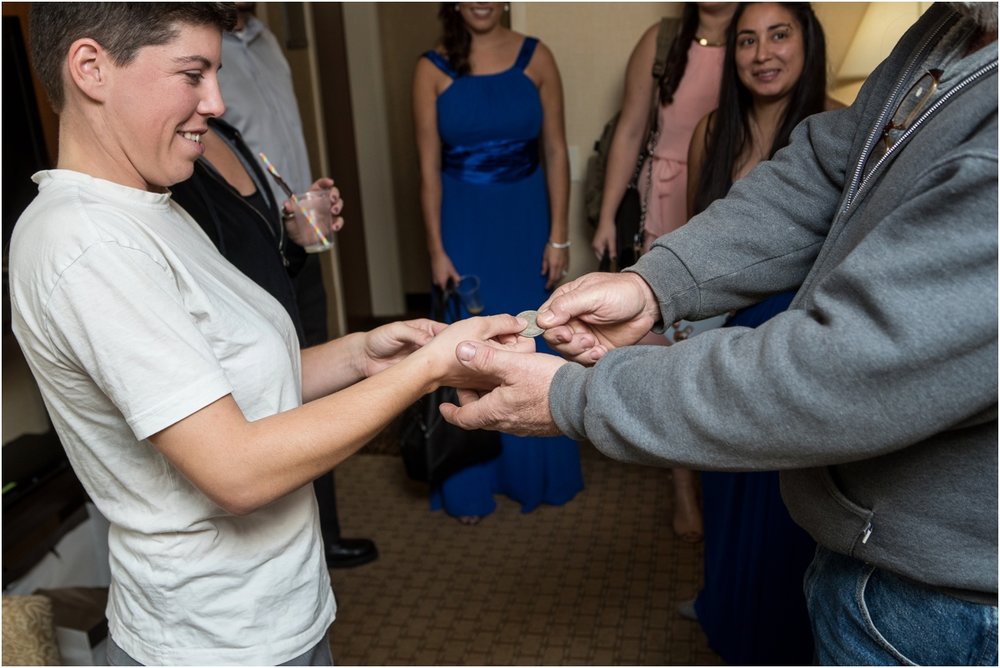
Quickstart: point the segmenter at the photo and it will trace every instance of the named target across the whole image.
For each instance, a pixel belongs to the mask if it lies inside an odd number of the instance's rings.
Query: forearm
[[[441,384],[479,389],[487,387],[483,380],[469,373],[457,362],[455,347],[464,340],[486,341],[511,339],[523,326],[522,321],[508,315],[465,319],[444,329],[425,320],[380,327],[367,335],[366,349],[375,341],[374,349],[393,348],[400,342],[423,343],[422,347],[388,367],[346,388],[293,409],[249,422],[231,393],[149,437],[157,449],[200,490],[227,511],[237,514],[248,513],[317,478],[361,447],[418,398]],[[415,332],[406,332],[405,327],[436,333],[430,342]],[[290,398],[285,396],[282,405],[289,405]],[[383,365],[392,359],[382,356]]]
[[[770,295],[799,287],[811,268],[837,213],[848,162],[846,157],[857,123],[849,109],[810,118],[793,132],[791,145],[733,185],[727,197],[719,200],[680,229],[655,241],[651,249],[633,267],[652,287],[660,304],[664,322],[709,317],[755,304]]]
[[[303,402],[308,402],[335,392],[356,382],[365,377],[364,366],[364,333],[353,333],[301,351],[302,377],[302,392]]]
[[[968,376],[972,367],[996,369],[995,310],[992,325],[982,318],[983,337],[957,342],[963,356],[947,359],[947,352],[926,347],[919,360],[890,352],[861,330],[870,323],[846,321],[830,327],[801,309],[780,315],[759,328],[711,330],[671,348],[639,346],[612,351],[591,370],[568,364],[556,374],[549,397],[552,413],[561,430],[574,438],[590,441],[608,456],[626,462],[683,466],[708,470],[770,470],[828,465],[885,454],[917,443],[947,428],[962,425],[995,407],[995,373],[990,388],[987,382]]]
[[[425,174],[421,177],[420,199],[428,251],[431,256],[445,252],[441,232],[441,212],[442,192],[440,174]]]
[[[730,470],[764,470],[829,465],[891,453],[947,430],[995,418],[997,346],[996,246],[996,153],[982,156],[959,155],[910,178],[908,192],[889,191],[882,195],[898,201],[872,203],[850,224],[868,231],[826,251],[845,255],[821,268],[792,308],[755,329],[731,328],[707,331],[678,346],[663,348],[640,346],[610,351],[592,370],[568,364],[556,374],[549,397],[555,423],[570,436],[591,441],[611,457],[629,461]],[[683,295],[666,299],[663,313],[681,312],[669,303],[690,300]],[[664,258],[671,252],[665,245],[658,251]],[[942,332],[943,323],[961,323]]]
[[[391,420],[420,396],[435,387],[427,357],[414,355],[373,377],[289,411],[252,422],[247,421],[230,395],[152,437],[152,441],[193,484],[228,512],[246,514],[270,503],[330,470],[360,448],[388,425]]]
[[[426,233],[427,248],[432,257],[443,252],[441,240],[441,205],[442,199],[441,160],[442,144],[437,125],[437,102],[438,90],[434,79],[441,74],[426,58],[420,58],[414,75],[412,108],[414,117],[414,131],[418,155],[420,175],[420,202]]]
[[[615,216],[629,183],[634,173],[641,147],[643,137],[642,128],[629,125],[623,126],[621,121],[616,131],[609,151],[601,202],[600,221],[614,221]]]
[[[563,243],[569,241],[568,216],[569,178],[569,168],[565,145],[555,146],[546,152],[546,177],[549,197],[550,219],[549,241]]]
[[[613,225],[615,215],[634,172],[647,130],[651,108],[655,103],[658,92],[651,75],[656,53],[656,43],[659,27],[659,22],[646,30],[631,54],[625,73],[625,86],[621,108],[608,156],[599,225]]]

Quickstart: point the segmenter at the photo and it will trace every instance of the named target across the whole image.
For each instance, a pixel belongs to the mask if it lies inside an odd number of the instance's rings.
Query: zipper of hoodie
[[[959,82],[943,94],[934,104],[918,117],[878,161],[864,178],[858,187],[858,195],[862,192],[870,178],[887,158],[892,155],[896,147],[902,145],[908,137],[912,135],[927,119],[931,115],[954,95],[981,77],[996,69],[998,65],[996,60],[982,67]]]
[[[903,75],[898,79],[891,96],[884,106],[875,125],[866,141],[859,161],[852,177],[846,205],[842,211],[846,213],[853,205],[862,182],[863,169],[876,140],[880,135],[885,126],[886,117],[894,107],[898,96],[902,87],[909,79],[914,69],[925,57],[930,45],[936,38],[943,28],[954,19],[954,15],[945,16],[936,26],[934,30],[926,37],[907,65]]]
[[[872,521],[868,521],[865,526],[862,530],[861,535],[861,543],[866,545],[873,531],[873,526],[871,522]]]

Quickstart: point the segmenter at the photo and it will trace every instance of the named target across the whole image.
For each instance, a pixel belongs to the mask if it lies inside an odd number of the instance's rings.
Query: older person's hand
[[[457,359],[471,372],[483,379],[479,386],[493,386],[489,391],[458,390],[461,407],[449,403],[441,404],[440,411],[445,420],[464,429],[482,428],[520,435],[555,435],[559,433],[549,409],[548,392],[555,373],[566,361],[551,354],[519,352],[515,347],[505,347],[464,340],[455,351]]]
[[[588,365],[595,363],[610,350],[635,343],[649,332],[660,316],[657,300],[650,287],[641,276],[632,272],[617,273],[590,273],[559,287],[539,309],[537,325],[545,330],[543,336],[551,347],[567,358]]]
[[[455,352],[459,343],[470,340],[484,346],[521,353],[534,352],[534,340],[516,335],[529,324],[524,319],[504,314],[495,316],[467,318],[453,323],[437,333],[431,341],[413,355],[429,364],[429,378],[435,382],[427,391],[431,391],[440,385],[487,390],[496,386],[492,378],[468,368],[459,362]]]

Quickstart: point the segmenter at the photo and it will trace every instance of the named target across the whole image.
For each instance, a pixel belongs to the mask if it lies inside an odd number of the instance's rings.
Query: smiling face
[[[117,182],[151,191],[160,191],[191,176],[195,160],[205,151],[200,139],[207,131],[207,118],[221,115],[225,109],[218,85],[217,75],[220,64],[221,32],[216,27],[181,24],[178,36],[167,44],[142,47],[132,62],[123,66],[110,65],[110,87],[105,104],[105,147],[114,158]]]
[[[458,8],[467,27],[471,32],[480,34],[489,32],[499,26],[503,13],[503,3],[479,2],[460,2]]]
[[[739,79],[755,98],[779,99],[789,95],[803,73],[805,57],[805,46],[801,27],[791,12],[779,4],[771,3],[749,4],[738,20],[735,55],[736,68]]]

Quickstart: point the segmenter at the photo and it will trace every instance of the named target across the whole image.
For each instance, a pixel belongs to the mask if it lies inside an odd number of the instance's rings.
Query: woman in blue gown
[[[809,535],[793,522],[781,498],[777,471],[743,473],[703,472],[701,477],[704,520],[704,585],[692,606],[712,648],[730,665],[763,665],[810,664],[814,655],[812,637],[803,591],[803,577],[816,549]],[[825,37],[809,3],[741,3],[730,24],[718,109],[702,119],[695,131],[689,153],[689,212],[696,214],[727,193],[733,183],[788,143],[791,129],[808,115],[839,105],[826,97]],[[734,314],[724,326],[757,327],[786,310],[794,297],[794,289],[767,298]]]
[[[421,199],[435,287],[442,289],[465,274],[479,276],[483,314],[516,313],[541,306],[556,283],[568,274],[569,254],[567,213],[569,178],[559,74],[550,51],[536,39],[520,35],[501,25],[504,3],[443,3],[440,13],[445,32],[439,47],[420,58],[414,76],[414,113],[421,172]],[[461,470],[432,491],[431,509],[441,509],[470,524],[495,510],[494,493],[504,494],[520,503],[524,513],[543,503],[560,505],[572,499],[583,487],[578,444],[567,438],[524,438],[503,434],[501,455],[493,460]],[[537,339],[538,350],[547,350],[541,338]]]

